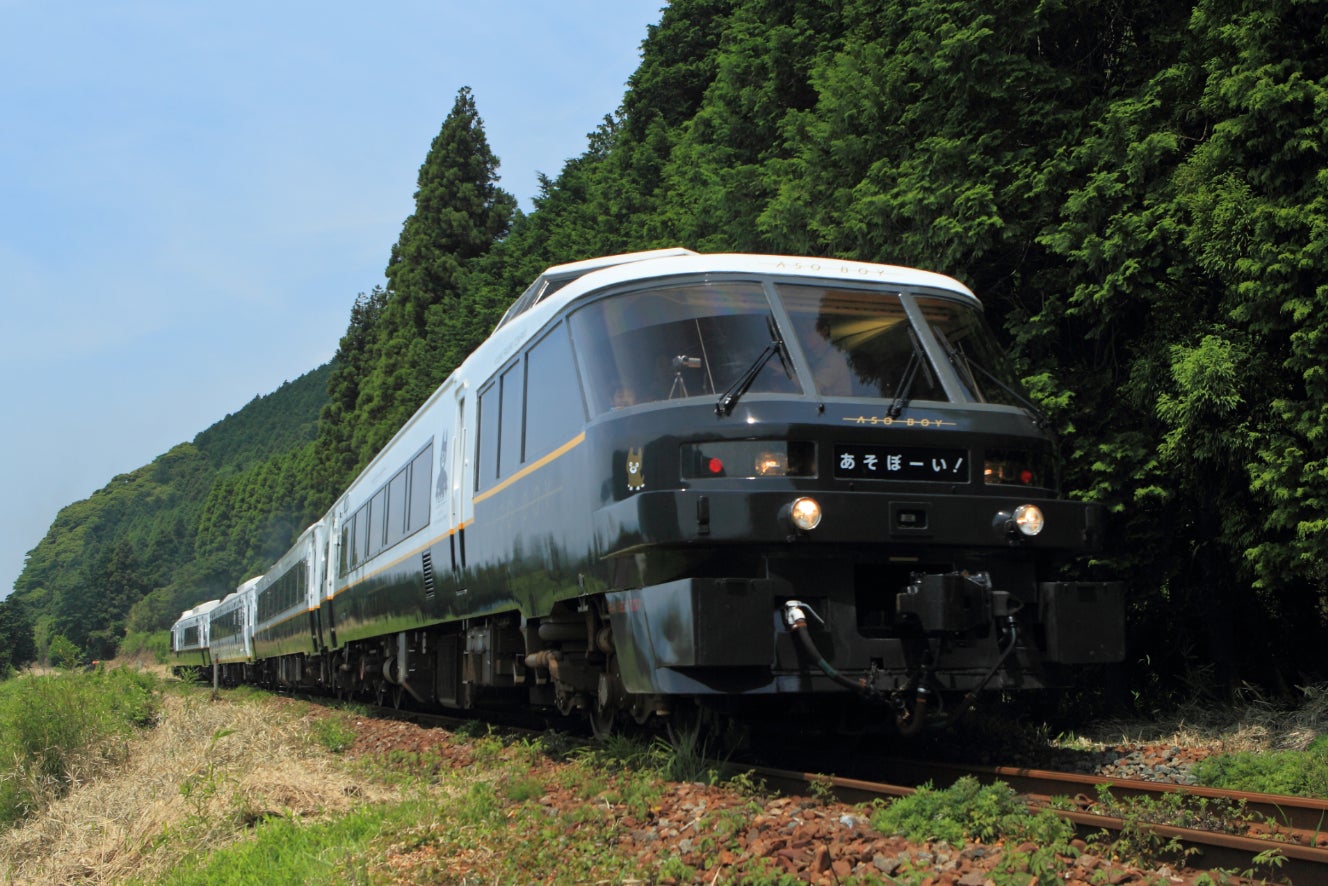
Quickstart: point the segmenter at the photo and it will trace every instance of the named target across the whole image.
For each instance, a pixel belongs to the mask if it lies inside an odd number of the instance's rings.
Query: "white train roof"
[[[180,620],[192,616],[202,615],[210,610],[220,604],[221,600],[209,600],[185,611],[181,615]]]
[[[668,277],[728,273],[769,275],[841,280],[847,282],[879,282],[903,287],[941,289],[978,304],[977,298],[967,286],[947,275],[908,267],[828,258],[728,253],[700,254],[679,247],[596,258],[549,268],[516,300],[500,322],[499,328],[538,304],[554,311],[595,290],[628,282]]]

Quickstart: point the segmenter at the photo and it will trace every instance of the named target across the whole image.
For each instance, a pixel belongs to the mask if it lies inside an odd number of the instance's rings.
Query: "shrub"
[[[123,740],[135,728],[151,724],[157,712],[158,694],[156,678],[124,668],[84,673],[67,672],[46,676],[26,676],[0,685],[0,760],[7,769],[0,772],[0,825],[15,823],[64,793],[74,781],[100,767],[123,750]]]
[[[65,669],[73,669],[79,667],[82,661],[82,652],[73,642],[63,635],[56,635],[51,641],[48,652],[48,660],[53,667]]]
[[[120,643],[118,649],[119,656],[123,658],[144,658],[150,656],[156,664],[166,664],[170,658],[170,634],[168,630],[152,632],[129,633]]]
[[[969,840],[991,843],[999,839],[1014,841],[1030,840],[1044,846],[1068,844],[1073,828],[1047,809],[1032,816],[1010,786],[1000,782],[984,786],[972,777],[963,777],[947,789],[937,790],[930,785],[921,786],[912,796],[900,798],[877,810],[870,821],[878,832],[901,835],[913,842],[944,841],[958,846]]]
[[[1267,753],[1242,752],[1234,754],[1212,756],[1196,764],[1194,772],[1200,784],[1219,788],[1310,797],[1328,796],[1328,735],[1313,740],[1305,751],[1291,751]]]

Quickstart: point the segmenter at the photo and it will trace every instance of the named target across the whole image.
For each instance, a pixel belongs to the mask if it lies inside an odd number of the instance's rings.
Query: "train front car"
[[[1071,665],[1118,661],[1123,655],[1123,602],[1120,584],[1055,581],[1056,565],[1095,546],[1103,527],[1099,508],[1059,497],[1053,441],[1006,367],[972,293],[951,278],[909,269],[859,263],[753,256],[704,256],[651,262],[594,275],[608,281],[567,306],[589,413],[583,456],[598,480],[592,516],[602,620],[610,629],[596,641],[606,656],[592,704],[601,725],[622,710],[638,716],[682,708],[690,699],[713,705],[777,699],[784,714],[796,700],[812,711],[847,701],[880,703],[905,732],[947,718],[983,690],[1022,690],[1054,684]]]

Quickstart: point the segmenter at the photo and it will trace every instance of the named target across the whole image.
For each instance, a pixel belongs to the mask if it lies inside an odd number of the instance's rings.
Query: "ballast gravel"
[[[910,882],[928,886],[971,886],[1023,882],[1007,873],[995,873],[1015,852],[1029,859],[1041,849],[1037,845],[917,843],[874,831],[865,808],[804,797],[760,797],[734,787],[671,782],[643,815],[626,806],[613,810],[612,827],[605,829],[621,854],[637,859],[640,879],[625,882],[661,884],[739,882],[751,874],[782,875],[813,884],[872,883]],[[422,754],[449,769],[466,770],[478,766],[472,742],[443,730],[372,718],[355,718],[356,741],[349,754],[357,757],[393,753]],[[1164,867],[1145,870],[1103,858],[1082,840],[1072,843],[1074,854],[1062,858],[1057,881],[1076,886],[1128,884],[1192,884],[1212,881],[1208,872]],[[575,827],[577,809],[589,802],[574,790],[559,787],[558,768],[567,765],[543,756],[531,762],[531,777],[547,788],[537,800],[551,819]],[[1122,777],[1173,770],[1182,779],[1188,755],[1182,748],[1138,747],[1107,760],[1104,752],[1102,771]],[[455,856],[441,857],[449,850],[434,844],[428,866],[435,871],[441,867],[457,882],[485,881],[482,857],[456,848]],[[409,871],[421,864],[413,850],[390,855],[379,872],[391,882],[410,883]],[[530,872],[531,882],[562,883],[556,870]],[[679,869],[695,872],[680,880]],[[1230,876],[1217,882],[1241,883]],[[1030,872],[1027,883],[1040,882]]]

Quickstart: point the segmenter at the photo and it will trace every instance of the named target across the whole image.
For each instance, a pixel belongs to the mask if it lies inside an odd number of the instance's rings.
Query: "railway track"
[[[930,783],[941,788],[967,775],[986,783],[1002,781],[1019,793],[1032,810],[1048,809],[1072,823],[1083,835],[1103,831],[1118,835],[1133,828],[1176,846],[1188,867],[1241,872],[1252,871],[1275,882],[1328,883],[1328,801],[1007,767],[970,766],[894,760],[883,763],[882,772],[898,784],[771,768],[755,771],[770,787],[793,793],[829,788],[841,801],[857,803],[912,794],[917,784]],[[1169,814],[1173,821],[1156,820]]]
[[[1015,767],[963,765],[891,758],[875,761],[872,769],[882,781],[829,775],[767,766],[741,764],[737,767],[776,791],[792,795],[816,795],[828,790],[838,801],[854,804],[911,795],[921,783],[943,788],[967,775],[985,784],[1000,781],[1009,785],[1032,810],[1048,809],[1069,822],[1085,837],[1103,831],[1118,837],[1131,829],[1153,836],[1157,845],[1169,844],[1187,868],[1245,873],[1276,883],[1309,884],[1328,883],[1328,801]],[[454,729],[468,722],[468,718],[371,707],[377,715],[390,719],[408,720],[422,726]],[[509,723],[498,725],[505,730],[537,732]]]

